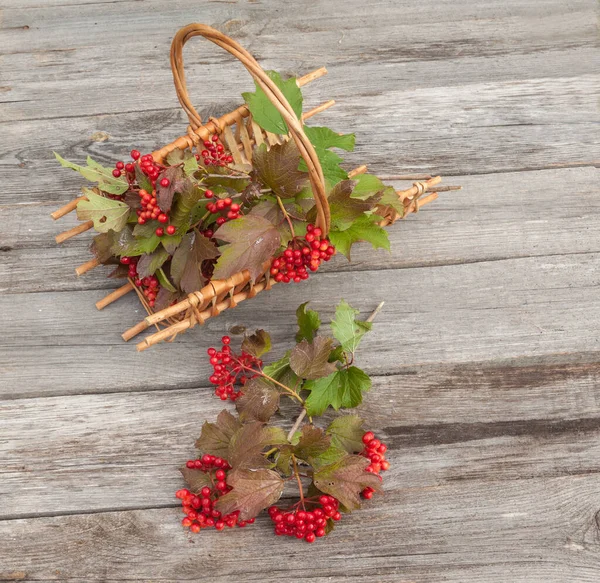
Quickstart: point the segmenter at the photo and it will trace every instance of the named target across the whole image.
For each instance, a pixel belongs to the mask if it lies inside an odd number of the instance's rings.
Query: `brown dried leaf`
[[[261,377],[255,377],[246,383],[244,387],[242,396],[236,400],[236,407],[242,421],[255,420],[263,422],[267,422],[274,413],[278,410],[280,401],[280,392],[272,383]]]
[[[313,380],[326,377],[336,370],[335,363],[328,362],[329,357],[333,348],[333,339],[321,336],[316,336],[310,344],[307,340],[303,340],[294,347],[290,354],[290,366],[295,373],[302,378]]]
[[[308,183],[308,173],[298,170],[300,159],[300,153],[294,141],[290,140],[281,145],[274,145],[268,151],[265,143],[255,149],[253,155],[253,162],[259,182],[272,189],[274,193],[283,198],[290,198],[297,194]]]
[[[230,440],[227,460],[233,468],[257,468],[266,467],[270,464],[262,454],[265,447],[274,445],[287,443],[285,432],[281,429],[277,427],[266,427],[263,423],[256,421],[244,425],[237,431]]]
[[[200,290],[206,284],[206,279],[202,274],[202,263],[206,260],[213,259],[218,256],[218,250],[215,244],[209,239],[195,230],[184,236],[180,244],[174,254],[171,263],[171,275],[174,282],[183,292],[190,293]]]
[[[185,465],[179,468],[179,469],[184,479],[189,490],[194,493],[198,493],[204,486],[212,487],[210,476],[208,473],[197,469],[190,469]]]
[[[241,350],[258,358],[270,351],[271,347],[271,342],[270,335],[265,330],[259,329],[253,334],[244,338],[241,346]]]
[[[309,462],[312,458],[317,457],[330,448],[331,442],[331,437],[325,434],[325,432],[320,428],[308,424],[303,426],[301,435],[298,443],[294,448],[294,454],[299,458]]]
[[[233,436],[242,426],[241,422],[225,409],[219,414],[215,423],[204,422],[202,429],[200,438],[196,441],[195,446],[202,452],[226,459],[229,452],[229,446]]]

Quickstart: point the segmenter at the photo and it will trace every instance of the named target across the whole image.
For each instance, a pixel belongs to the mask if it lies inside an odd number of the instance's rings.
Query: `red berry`
[[[169,225],[168,227],[167,225],[166,231],[168,235],[174,235],[176,231],[176,227],[173,225]]]
[[[209,199],[212,198],[213,198],[214,194],[212,190],[209,190],[207,189],[204,194],[205,198]]]
[[[121,176],[121,172],[120,170],[115,168],[112,172],[112,174],[115,178],[119,178]]]
[[[362,440],[364,444],[368,444],[374,439],[374,435],[372,432],[368,432],[363,435]]]
[[[158,227],[155,232],[158,237],[162,237],[164,234],[164,229],[162,227]]]
[[[138,160],[140,157],[140,152],[134,149],[130,153],[132,159],[134,160]]]
[[[169,179],[165,177],[160,181],[160,185],[165,188],[169,186],[170,185],[170,181]]]

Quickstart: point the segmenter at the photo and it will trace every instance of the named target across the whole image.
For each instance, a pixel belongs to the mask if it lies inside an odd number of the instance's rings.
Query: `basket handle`
[[[282,116],[288,127],[290,133],[308,167],[309,178],[314,196],[317,210],[316,225],[322,229],[324,236],[328,235],[330,224],[330,212],[322,169],[315,149],[303,130],[302,124],[289,103],[278,87],[268,76],[251,54],[232,39],[210,26],[196,23],[185,26],[178,31],[172,41],[170,59],[177,96],[190,121],[191,128],[195,131],[202,125],[202,120],[190,100],[186,85],[183,58],[183,46],[192,37],[201,36],[216,44],[237,58],[242,63]]]

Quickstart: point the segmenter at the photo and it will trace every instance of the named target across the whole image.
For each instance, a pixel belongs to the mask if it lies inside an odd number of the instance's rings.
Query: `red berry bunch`
[[[318,500],[313,502],[315,506],[314,510],[307,511],[304,509],[297,508],[291,511],[284,511],[276,506],[272,506],[267,510],[270,516],[275,525],[275,534],[279,536],[293,536],[298,539],[303,539],[309,543],[314,542],[316,538],[325,536],[327,521],[330,518],[336,521],[340,521],[342,516],[338,509],[339,505],[339,501],[334,497],[325,495],[321,495]],[[311,499],[306,499],[305,503],[311,503]]]
[[[122,256],[120,260],[121,264],[129,266],[128,274],[129,278],[133,279],[136,287],[140,288],[147,300],[149,306],[152,307],[155,305],[155,301],[159,291],[160,285],[157,277],[153,275],[142,278],[139,278],[137,270],[137,264],[139,257]]]
[[[155,162],[151,154],[142,155],[136,150],[132,150],[131,157],[135,160],[139,160],[140,168],[145,175],[149,178],[153,186],[155,185],[160,173],[164,170],[165,167]]]
[[[119,178],[125,171],[127,178],[131,181],[134,175],[135,168],[133,163],[125,163],[122,161],[118,161],[115,165],[115,169],[111,172],[115,178]]]
[[[337,252],[328,239],[322,237],[322,230],[309,223],[304,240],[297,238],[292,239],[283,253],[272,260],[270,272],[277,282],[289,283],[291,280],[297,283],[308,278],[310,273],[306,270],[317,271],[322,261],[328,261]]]
[[[224,146],[220,143],[218,135],[214,134],[210,140],[204,141],[204,148],[201,152],[201,155],[206,166],[225,166],[233,162],[233,157],[226,152]]]
[[[218,199],[214,202],[207,205],[207,210],[211,213],[215,214],[220,213],[224,213],[216,219],[216,224],[220,226],[229,220],[239,219],[241,206],[235,202],[229,197],[222,199]],[[205,190],[205,197],[209,199],[214,198],[214,193],[210,190]]]
[[[191,492],[187,489],[178,490],[175,495],[181,500],[183,513],[187,515],[182,521],[183,527],[188,528],[194,533],[198,533],[201,529],[213,527],[221,532],[226,526],[231,528],[235,526],[242,527],[254,523],[254,518],[239,522],[239,511],[224,515],[214,507],[219,497],[231,490],[226,481],[227,471],[231,468],[226,460],[207,454],[200,459],[190,460],[185,464],[187,468],[202,471],[209,474],[213,487],[204,486],[198,493]]]
[[[365,471],[379,475],[381,471],[389,470],[390,464],[385,458],[385,454],[387,450],[387,445],[376,439],[373,433],[369,431],[363,435],[362,440],[365,445],[365,447],[360,454],[371,461],[370,465],[365,469]],[[369,487],[362,490],[362,496],[367,499],[372,498],[374,491],[376,491]]]
[[[214,348],[209,348],[207,352],[210,358],[210,363],[213,367],[213,374],[209,377],[209,381],[216,386],[215,393],[220,399],[224,401],[228,399],[234,401],[242,395],[241,389],[239,387],[244,385],[248,380],[256,375],[251,371],[262,366],[262,361],[252,355],[242,351],[239,356],[233,354],[229,345],[231,340],[229,336],[222,337],[222,347],[219,352]]]

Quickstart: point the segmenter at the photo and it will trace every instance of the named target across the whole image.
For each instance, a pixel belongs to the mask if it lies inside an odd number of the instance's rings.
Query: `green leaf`
[[[330,206],[331,218],[331,222],[335,229],[341,231],[348,229],[358,219],[367,213],[373,210],[380,199],[381,195],[377,194],[364,200],[357,198],[353,198],[352,195],[356,182],[352,180],[343,180],[336,185],[331,191],[328,198]]]
[[[270,335],[264,330],[260,329],[250,336],[246,336],[242,342],[241,349],[245,352],[259,358],[271,350],[271,342]]]
[[[350,260],[352,245],[357,242],[366,241],[370,243],[374,249],[382,248],[390,251],[390,245],[389,238],[386,230],[379,226],[377,223],[381,218],[376,215],[362,215],[355,220],[348,229],[342,230],[332,229],[329,234],[329,239],[336,250],[344,255]]]
[[[137,264],[137,271],[140,278],[143,278],[154,274],[170,256],[166,250],[162,248],[160,248],[150,254],[145,254],[141,256]]]
[[[204,261],[216,258],[218,255],[218,250],[215,244],[209,239],[195,230],[184,236],[180,244],[174,254],[171,263],[171,276],[174,282],[180,289],[186,293],[192,293],[201,289],[205,284],[207,280],[202,273],[202,265]]]
[[[172,210],[170,214],[170,224],[175,225],[179,229],[187,231],[190,225],[198,221],[193,221],[192,215],[197,205],[204,210],[209,201],[204,198],[204,190],[200,188],[189,180],[175,199]],[[202,211],[201,216],[205,213]]]
[[[307,381],[303,387],[311,392],[305,402],[307,413],[311,416],[321,415],[330,406],[337,410],[342,407],[351,408],[358,406],[362,401],[362,393],[369,390],[371,386],[371,380],[360,368],[352,367],[339,369],[327,377],[311,381]]]
[[[264,447],[287,443],[285,432],[281,429],[277,427],[266,427],[263,423],[256,421],[244,425],[238,429],[231,439],[229,446],[229,450],[226,459],[233,468],[252,468],[267,467],[270,463],[263,454]]]
[[[318,470],[314,474],[313,479],[316,487],[323,492],[337,498],[343,506],[350,510],[359,508],[361,504],[360,494],[366,487],[370,487],[377,491],[381,490],[381,483],[377,475],[364,471],[370,462],[366,457],[355,455],[347,455],[339,460]]]
[[[293,452],[295,456],[311,464],[312,458],[316,458],[328,450],[331,444],[331,437],[325,434],[322,429],[310,424],[307,424],[302,427],[301,435],[297,445],[294,448]]]
[[[352,192],[352,198],[357,198],[366,200],[374,196],[378,196],[378,205],[389,206],[403,215],[404,211],[404,207],[402,202],[398,196],[395,189],[391,186],[386,186],[377,176],[366,173],[358,175],[353,178],[356,184]]]
[[[344,415],[335,419],[326,429],[326,433],[331,436],[331,441],[332,445],[336,446],[352,454],[361,452],[364,448],[362,438],[365,432],[363,425],[363,420],[359,417],[355,415]]]
[[[93,220],[95,230],[102,233],[106,233],[110,230],[117,231],[121,231],[126,226],[128,217],[130,213],[130,207],[125,203],[100,196],[89,189],[82,189],[88,200],[81,200],[77,206],[77,218],[80,220]]]
[[[332,443],[326,450],[310,459],[310,464],[315,472],[316,471],[323,467],[334,463],[348,455],[348,452],[336,445]]]
[[[100,189],[105,192],[119,195],[124,193],[128,188],[128,183],[124,176],[116,178],[112,175],[113,168],[106,168],[95,162],[88,157],[88,166],[80,166],[70,162],[61,157],[58,153],[54,152],[55,157],[62,166],[77,171],[88,180],[92,182],[97,182]],[[92,163],[90,166],[90,159]]]
[[[259,181],[267,187],[272,189],[275,194],[283,198],[289,198],[294,196],[302,190],[308,182],[308,173],[298,170],[300,154],[294,140],[290,140],[280,145],[273,145],[269,150],[264,143],[253,151],[253,164]]]
[[[198,469],[191,469],[184,465],[179,469],[186,483],[187,488],[194,493],[198,493],[204,487],[212,487],[212,483],[210,474]]]
[[[183,171],[186,176],[189,176],[198,170],[198,162],[195,157],[195,156],[191,150],[184,150],[177,148],[167,154],[166,161],[169,166],[173,166],[182,164]]]
[[[160,267],[155,274],[162,288],[166,289],[173,294],[177,294],[177,289],[173,285],[164,272]],[[156,304],[158,304],[158,295]]]
[[[284,486],[284,482],[280,476],[271,469],[233,469],[227,477],[227,484],[232,487],[231,491],[219,498],[214,507],[224,515],[239,511],[239,519],[243,521],[254,517],[264,509],[274,504],[281,496]]]
[[[349,151],[353,151],[355,146],[355,134],[339,134],[326,127],[310,126],[304,126],[304,130],[307,136],[317,151],[334,147]]]
[[[290,476],[292,473],[291,460],[292,452],[293,450],[291,446],[287,446],[283,445],[279,450],[276,456],[275,462],[277,471],[278,471],[285,476]]]
[[[242,426],[241,422],[225,409],[219,414],[215,423],[205,422],[202,428],[201,435],[195,445],[201,452],[227,459],[231,439]]]
[[[137,183],[141,190],[145,190],[147,193],[151,193],[153,189],[153,185],[147,175],[143,173],[139,164],[137,162],[135,165],[135,175]]]
[[[348,179],[348,173],[339,164],[344,161],[338,154],[327,149],[315,149],[322,168],[323,173],[328,189],[332,188],[338,183],[343,180]],[[299,165],[298,170],[307,171],[307,166],[305,161],[302,158]]]
[[[351,307],[346,301],[342,299],[336,308],[335,317],[331,324],[332,331],[335,337],[347,352],[354,353],[365,333],[371,330],[373,323],[361,321],[356,319],[359,311]]]
[[[267,131],[277,134],[288,134],[288,128],[282,116],[261,88],[255,82],[256,88],[256,93],[247,92],[241,93],[254,119],[260,127]],[[294,77],[283,81],[279,73],[272,71],[265,71],[272,80],[277,85],[292,107],[298,118],[300,118],[302,113],[302,94]]]
[[[215,234],[215,238],[231,243],[220,248],[222,253],[214,268],[213,279],[226,279],[238,272],[248,269],[252,280],[256,280],[262,273],[264,263],[271,258],[280,245],[280,236],[278,231],[272,223],[262,217],[251,215],[246,215],[222,225]]]
[[[333,339],[322,336],[316,336],[310,344],[307,340],[303,340],[294,347],[290,354],[290,367],[301,378],[314,380],[330,375],[336,368],[335,364],[329,362],[329,356],[333,347]]]
[[[267,422],[278,409],[280,401],[280,391],[270,382],[262,377],[254,377],[245,384],[243,389],[242,396],[236,399],[236,407],[242,421],[254,420],[263,422]]]
[[[289,363],[289,359],[290,351],[288,351],[282,358],[267,366],[263,367],[263,372],[270,377],[276,380],[280,380],[280,378],[286,371],[290,369]]]
[[[296,311],[296,315],[299,329],[295,338],[297,343],[305,339],[311,343],[321,324],[321,321],[318,312],[311,310],[307,310],[306,306],[307,306],[309,302],[305,302],[298,307]]]

